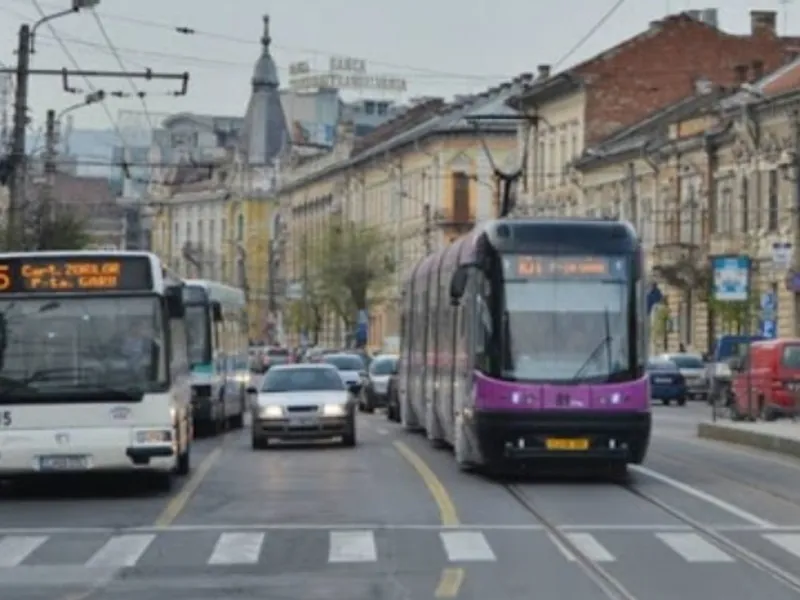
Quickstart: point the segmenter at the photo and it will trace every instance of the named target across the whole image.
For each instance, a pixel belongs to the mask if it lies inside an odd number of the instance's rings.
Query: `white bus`
[[[189,368],[181,281],[170,277],[156,256],[145,252],[70,251],[0,254],[0,478],[67,472],[140,471],[149,473],[160,488],[169,488],[175,474],[186,475],[190,470],[191,420]]]
[[[240,381],[241,366],[247,367],[248,355],[248,335],[246,301],[244,291],[215,281],[191,279],[185,281],[184,296],[192,387],[192,406],[195,432],[214,435],[227,429],[242,428],[245,413],[247,381]]]

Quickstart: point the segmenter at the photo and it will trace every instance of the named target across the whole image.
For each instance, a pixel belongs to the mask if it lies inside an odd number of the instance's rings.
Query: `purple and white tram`
[[[604,220],[499,220],[483,225],[438,252],[421,259],[404,285],[399,386],[401,419],[406,430],[424,430],[431,443],[452,445],[460,469],[480,467],[490,470],[523,463],[541,463],[555,459],[571,462],[597,461],[616,469],[643,461],[649,445],[651,422],[648,379],[645,370],[648,349],[644,267],[639,239],[629,223]]]

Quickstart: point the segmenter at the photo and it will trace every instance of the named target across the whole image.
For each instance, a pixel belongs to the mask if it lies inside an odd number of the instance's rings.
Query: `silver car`
[[[388,392],[389,380],[396,370],[398,362],[398,355],[387,354],[378,356],[373,359],[369,367],[365,383],[363,387],[359,404],[359,408],[365,412],[372,413],[376,407],[386,407],[388,402]]]
[[[676,364],[681,374],[685,379],[690,398],[703,399],[707,398],[709,387],[706,364],[700,355],[681,353],[672,353],[662,355],[663,358]]]
[[[252,449],[265,449],[271,440],[298,440],[341,438],[344,446],[352,447],[356,445],[355,399],[343,382],[335,366],[321,363],[316,364],[300,363],[296,364],[275,366],[266,373],[259,388],[252,387],[247,390],[251,398],[252,422]]]

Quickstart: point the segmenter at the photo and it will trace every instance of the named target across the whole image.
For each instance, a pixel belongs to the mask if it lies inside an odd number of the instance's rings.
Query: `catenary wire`
[[[574,45],[559,59],[553,64],[553,68],[556,69],[573,56],[593,35],[599,31],[612,16],[625,4],[626,0],[616,0],[612,6],[600,18],[578,42]]]
[[[113,55],[121,70],[126,73],[126,78],[134,94],[138,99],[143,108],[145,115],[152,133],[156,130],[146,101],[143,94],[133,80],[129,73],[128,69],[106,30],[101,19],[96,10],[93,7],[90,11],[109,49]]]
[[[118,124],[114,118],[104,100],[98,103],[103,109],[113,130],[119,139],[123,147],[128,151],[129,147],[120,129]],[[67,46],[59,36],[57,31],[50,22],[46,22],[48,28],[59,44],[63,52],[76,70],[81,70],[77,61]],[[42,17],[45,18],[46,14],[37,0],[30,0]],[[87,86],[93,93],[97,93],[97,89],[89,78],[85,76],[83,78]]]

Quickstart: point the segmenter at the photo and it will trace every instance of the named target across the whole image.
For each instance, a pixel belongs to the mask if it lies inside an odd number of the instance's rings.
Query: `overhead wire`
[[[626,0],[616,0],[612,6],[607,10],[589,30],[586,34],[579,39],[565,54],[554,63],[552,68],[556,69],[573,56],[576,52],[582,48],[587,41],[592,38],[618,10],[625,4]]]
[[[72,64],[75,70],[81,70],[80,66],[77,61],[52,24],[48,21],[46,24],[51,33],[58,43],[65,55]],[[111,127],[119,139],[123,147],[127,150],[129,146],[116,121],[110,111],[104,100],[97,102],[102,108],[107,117]],[[31,1],[43,19],[47,16],[38,0],[31,0]],[[88,76],[83,76],[84,81],[92,93],[97,93],[97,89]]]
[[[148,105],[145,99],[145,93],[140,91],[130,74],[127,67],[110,37],[102,21],[94,7],[90,11],[109,49],[113,55],[120,68],[125,74],[128,82],[134,94],[138,99],[143,108],[149,127],[153,133],[156,128],[150,113]]]

